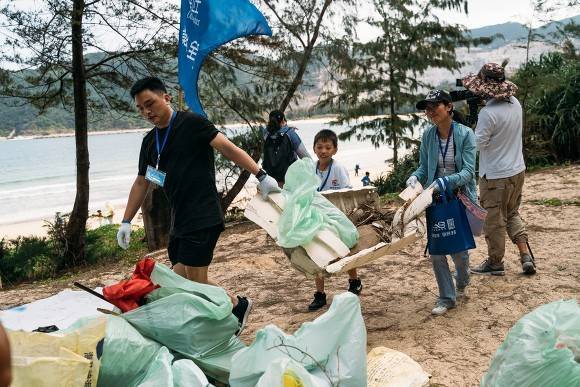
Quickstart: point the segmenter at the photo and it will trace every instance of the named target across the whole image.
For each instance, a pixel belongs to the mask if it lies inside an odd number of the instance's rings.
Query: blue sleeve
[[[288,128],[290,129],[286,132],[290,139],[292,143],[294,151],[300,159],[307,157],[307,158],[311,158],[302,141],[298,135],[295,130],[295,128]]]
[[[264,140],[266,140],[268,136],[268,131],[267,127],[262,127],[261,129],[262,131],[262,135]]]
[[[467,134],[463,140],[462,158],[463,165],[461,171],[448,176],[449,181],[452,187],[463,186],[470,182],[475,176],[476,145],[476,140],[475,135],[472,130],[467,130]]]
[[[427,154],[428,150],[426,136],[427,132],[426,130],[423,134],[421,143],[420,148],[420,153],[419,166],[416,171],[411,174],[416,176],[419,181],[422,185],[426,185],[427,175],[427,168],[428,158]]]
[[[295,128],[288,128],[290,129],[286,132],[289,137],[291,140],[293,145],[293,149],[296,151],[302,142],[302,141],[298,135],[295,130]]]

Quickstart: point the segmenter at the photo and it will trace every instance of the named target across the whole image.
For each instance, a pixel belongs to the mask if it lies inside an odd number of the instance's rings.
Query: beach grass
[[[530,200],[529,202],[536,205],[540,205],[553,207],[568,206],[580,206],[580,199],[563,200],[558,198],[544,198],[546,199],[542,199]]]

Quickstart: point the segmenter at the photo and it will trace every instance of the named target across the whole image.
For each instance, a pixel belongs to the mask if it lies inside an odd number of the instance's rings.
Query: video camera
[[[468,117],[467,115],[466,120],[473,129],[477,122],[478,110],[479,106],[483,103],[483,98],[479,96],[468,90],[454,90],[450,91],[451,100],[454,102],[465,100],[468,106],[469,112]],[[456,87],[463,87],[462,79],[456,79]]]

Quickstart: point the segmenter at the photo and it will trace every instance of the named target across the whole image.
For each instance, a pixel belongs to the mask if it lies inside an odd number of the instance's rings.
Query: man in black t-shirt
[[[130,240],[131,227],[130,223],[144,200],[150,181],[162,187],[168,199],[171,209],[171,226],[168,250],[169,258],[176,273],[195,282],[209,283],[207,273],[219,235],[224,229],[224,220],[215,181],[214,149],[239,166],[256,175],[259,181],[259,189],[265,199],[270,192],[279,192],[278,183],[258,166],[250,156],[232,143],[206,118],[191,112],[174,112],[170,104],[170,98],[162,81],[154,77],[147,77],[136,82],[131,89],[131,94],[141,115],[156,126],[143,138],[140,154],[138,175],[132,186],[122,223],[117,236],[119,245],[126,250]],[[233,312],[240,321],[240,333],[244,326],[251,307],[251,301],[244,297],[231,297],[234,306]]]

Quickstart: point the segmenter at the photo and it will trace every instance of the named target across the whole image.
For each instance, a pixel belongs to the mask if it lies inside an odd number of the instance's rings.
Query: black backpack
[[[273,134],[268,134],[264,143],[263,156],[263,162],[262,167],[268,174],[276,179],[276,181],[284,181],[285,175],[288,168],[297,158],[294,151],[292,141],[286,132],[282,133],[279,131]]]

